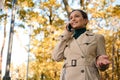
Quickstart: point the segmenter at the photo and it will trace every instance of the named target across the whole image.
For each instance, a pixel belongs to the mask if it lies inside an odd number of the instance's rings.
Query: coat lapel
[[[86,54],[86,45],[88,45],[94,40],[93,35],[95,34],[90,31],[86,31],[85,33],[81,34],[81,35],[78,39],[74,39],[73,37],[73,42],[71,47],[73,48],[71,49],[75,49],[70,51],[74,51],[72,52],[80,55],[83,56]]]
[[[68,57],[72,57],[70,58],[73,59],[75,58],[76,59],[80,57],[80,56],[84,56],[80,53],[82,53],[82,51],[79,46],[77,42],[76,43],[76,39],[73,38],[69,46],[70,48],[69,47],[71,55]]]
[[[91,31],[87,31],[83,34],[82,43],[83,44],[87,44],[87,45],[91,43],[92,41],[93,43],[94,37],[94,33],[91,32]]]

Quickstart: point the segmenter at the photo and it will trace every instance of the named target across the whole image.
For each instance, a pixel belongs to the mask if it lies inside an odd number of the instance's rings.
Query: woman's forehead
[[[71,12],[70,16],[78,14],[78,15],[82,15],[81,12],[76,10],[76,11]]]

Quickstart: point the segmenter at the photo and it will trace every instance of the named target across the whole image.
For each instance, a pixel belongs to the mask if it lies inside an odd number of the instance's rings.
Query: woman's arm
[[[104,37],[105,36],[99,35],[97,37],[97,54],[96,61],[96,65],[98,68],[99,69],[102,71],[106,70],[108,68],[110,63],[111,63],[109,60],[107,55],[106,54],[105,45],[105,41]]]
[[[73,33],[74,32],[70,32],[66,30],[65,30],[63,34],[61,35],[58,43],[55,47],[52,54],[52,58],[57,61],[62,61],[60,60],[64,59],[64,51],[68,42],[71,37],[71,36]]]

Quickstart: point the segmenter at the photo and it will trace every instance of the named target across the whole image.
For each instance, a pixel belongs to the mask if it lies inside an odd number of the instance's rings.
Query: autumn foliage
[[[104,72],[100,72],[101,76],[102,76],[102,80],[119,80],[120,78],[120,4],[118,5],[113,5],[114,1],[115,0],[95,0],[97,1],[91,0],[69,0],[61,0],[63,1],[57,0],[40,0],[36,1],[30,0],[17,0],[16,7],[16,14],[15,14],[17,22],[15,22],[16,26],[15,32],[19,33],[19,32],[18,28],[25,29],[23,30],[27,33],[24,34],[28,34],[29,29],[31,29],[30,40],[30,54],[35,56],[30,56],[29,59],[28,80],[59,80],[60,73],[62,65],[63,62],[56,62],[51,58],[51,54],[53,49],[55,45],[58,40],[59,35],[62,33],[66,23],[68,19],[69,12],[73,9],[78,8],[76,9],[82,9],[88,13],[89,17],[89,22],[87,26],[87,28],[91,30],[96,33],[99,33],[104,35],[106,40],[106,50],[107,54],[112,62],[109,68],[109,69]],[[26,72],[27,68],[25,67],[28,65],[23,64],[16,68],[15,67],[11,67],[11,73],[16,72],[17,69],[17,75],[16,73],[11,75],[13,80],[16,79],[16,74],[18,79],[19,80],[25,80],[26,78]],[[4,10],[5,12],[6,13],[0,14],[0,23],[5,23],[3,27],[5,28],[6,23],[5,22],[9,16],[7,13],[8,10],[11,10],[11,1],[13,0],[5,0]],[[77,7],[73,6],[78,5]]]

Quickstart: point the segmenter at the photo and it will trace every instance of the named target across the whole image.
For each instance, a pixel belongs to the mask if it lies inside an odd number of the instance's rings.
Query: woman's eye
[[[79,17],[79,15],[75,15],[75,17]]]

